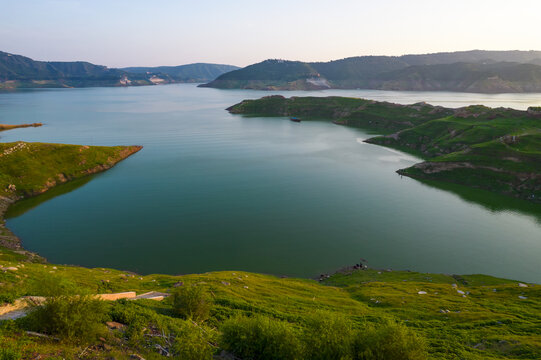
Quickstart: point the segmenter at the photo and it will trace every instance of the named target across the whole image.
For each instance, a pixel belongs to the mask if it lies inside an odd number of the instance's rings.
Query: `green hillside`
[[[82,341],[54,341],[25,334],[26,329],[40,329],[28,319],[0,323],[0,346],[25,359],[39,353],[46,358],[53,357],[73,358],[87,349],[88,353],[83,358],[107,358],[128,359],[133,354],[155,360],[168,353],[183,359],[211,359],[213,354],[222,354],[222,358],[270,348],[260,342],[279,341],[285,359],[320,359],[310,351],[311,341],[317,341],[319,351],[330,350],[333,358],[342,354],[351,359],[377,359],[381,357],[361,357],[348,347],[349,340],[362,343],[372,335],[371,325],[378,329],[386,329],[389,323],[397,323],[401,331],[416,336],[415,355],[406,359],[533,359],[541,356],[541,287],[482,275],[457,276],[395,271],[361,270],[345,270],[321,282],[299,279],[283,279],[272,276],[234,271],[179,276],[159,275],[143,276],[111,269],[89,269],[78,267],[22,262],[11,251],[3,250],[0,256],[0,265],[19,269],[0,273],[0,281],[4,284],[2,294],[4,301],[26,295],[50,295],[51,289],[91,294],[130,291],[144,292],[156,291],[173,293],[179,289],[199,288],[211,298],[208,318],[193,321],[176,313],[174,303],[170,298],[158,303],[153,300],[119,301],[105,305],[98,329],[99,336]],[[259,324],[269,322],[273,330],[242,334],[250,325],[239,316],[249,316]],[[104,321],[116,321],[124,326],[122,330],[107,331]],[[398,332],[393,340],[383,333],[381,341],[401,343],[403,335]],[[225,338],[225,333],[231,337],[231,325],[245,338]],[[49,284],[49,291],[39,291],[36,282]],[[322,325],[328,327],[330,332],[314,333]],[[280,337],[285,330],[289,341]],[[289,346],[298,350],[286,352]],[[266,358],[273,358],[271,353],[266,353]]]

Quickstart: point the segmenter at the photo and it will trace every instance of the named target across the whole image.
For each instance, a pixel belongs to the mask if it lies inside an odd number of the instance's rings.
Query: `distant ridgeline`
[[[313,90],[330,88],[349,89],[411,90],[418,91],[451,91],[493,93],[541,92],[541,51],[487,51],[475,50],[471,51],[414,55],[406,55],[397,57],[383,56],[371,56],[353,57],[335,61],[306,63],[298,61],[268,60],[219,76],[216,80],[200,86],[229,89],[238,88],[268,90]]]
[[[272,116],[297,117],[303,120],[317,119],[330,120],[338,124],[358,127],[385,135],[372,138],[365,141],[411,153],[426,160],[407,169],[398,170],[399,174],[421,179],[454,183],[541,203],[541,107],[532,107],[525,111],[503,108],[490,108],[479,105],[456,109],[452,109],[421,103],[410,105],[402,105],[354,98],[334,97],[294,97],[270,96],[255,100],[246,100],[229,108],[230,113],[257,116]]]
[[[0,89],[5,88],[73,87],[112,86],[128,86],[160,84],[182,82],[201,82],[210,81],[224,73],[238,68],[230,65],[198,64],[184,65],[173,67],[138,68],[113,69],[85,62],[52,62],[36,61],[23,56],[0,52]]]

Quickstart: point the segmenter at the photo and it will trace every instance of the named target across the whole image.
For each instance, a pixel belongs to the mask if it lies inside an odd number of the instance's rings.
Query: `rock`
[[[425,291],[418,291],[418,294],[423,295],[428,293]]]
[[[457,294],[458,293],[462,295],[465,295],[465,292],[461,290],[457,290]]]
[[[457,288],[457,284],[452,284],[453,289],[454,288]]]
[[[248,289],[248,286],[243,286],[244,289]]]
[[[180,282],[176,282],[175,284],[173,284],[174,289],[175,288],[185,285],[184,284],[182,281],[178,281]]]
[[[521,287],[527,287],[529,286],[523,283],[518,283],[518,286]]]
[[[222,284],[226,286],[229,286],[230,284],[230,283],[225,281],[221,281]]]
[[[528,299],[526,296],[519,295],[518,298],[521,299],[525,300]]]
[[[114,330],[121,329],[125,327],[125,325],[117,322],[111,321],[110,322],[106,322],[107,327],[112,330]]]

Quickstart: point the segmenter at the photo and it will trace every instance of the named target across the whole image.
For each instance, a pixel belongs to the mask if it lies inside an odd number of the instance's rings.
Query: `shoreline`
[[[143,146],[137,145],[127,146],[120,154],[118,159],[110,159],[110,163],[101,164],[86,170],[80,176],[72,177],[60,177],[45,184],[41,190],[32,192],[24,195],[0,196],[0,246],[29,257],[34,260],[39,259],[40,263],[47,260],[38,254],[28,251],[24,248],[19,237],[10,230],[6,225],[4,217],[10,206],[21,200],[40,195],[60,185],[65,184],[73,180],[103,172],[108,170],[127,158],[143,149]]]

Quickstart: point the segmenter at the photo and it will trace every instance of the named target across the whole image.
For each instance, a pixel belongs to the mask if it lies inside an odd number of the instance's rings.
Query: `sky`
[[[541,27],[539,21],[541,1],[537,0],[429,0],[287,0],[193,0],[0,0],[0,50],[30,57],[36,60],[63,61],[82,60],[111,67],[177,65],[199,62],[208,62],[244,66],[270,58],[307,61],[324,61],[362,55],[395,55],[478,49],[493,50],[541,50]]]

